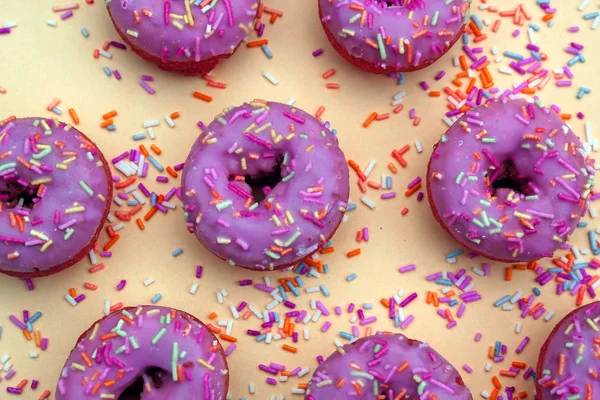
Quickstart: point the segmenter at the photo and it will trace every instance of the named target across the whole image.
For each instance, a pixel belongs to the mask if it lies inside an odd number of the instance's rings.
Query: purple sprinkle
[[[0,28],[0,34],[7,34],[11,32],[11,28],[7,27],[3,28]]]
[[[202,277],[203,267],[199,265],[198,267],[197,265],[196,272],[196,278],[200,278]]]
[[[243,280],[238,282],[239,286],[247,286],[252,285],[252,280]]]
[[[116,41],[111,41],[110,44],[110,46],[115,47],[120,49],[125,50],[127,49],[126,45]]]
[[[313,57],[316,57],[320,55],[324,52],[322,48],[320,48],[316,50],[312,53]]]
[[[117,80],[121,80],[122,77],[121,76],[118,70],[114,69],[116,70],[111,71],[113,72],[113,74]]]
[[[121,280],[119,284],[116,287],[117,290],[120,291],[124,288],[126,284],[126,280]]]
[[[144,81],[154,81],[154,78],[151,76],[146,75],[142,75],[141,78]]]
[[[156,93],[154,89],[148,85],[145,81],[141,80],[140,83],[140,84],[150,95],[154,95]]]
[[[73,14],[72,10],[68,10],[60,15],[61,19],[64,20],[65,20],[73,16]]]

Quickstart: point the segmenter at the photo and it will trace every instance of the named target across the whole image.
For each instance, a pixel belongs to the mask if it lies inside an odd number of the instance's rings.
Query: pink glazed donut
[[[73,265],[87,255],[96,241],[109,212],[112,195],[112,182],[108,162],[92,141],[76,129],[55,119],[31,118],[16,119],[12,117],[0,130],[0,273],[23,278],[41,277],[61,271]]]
[[[145,400],[176,399],[197,400],[225,400],[228,391],[229,373],[224,351],[213,333],[198,319],[184,311],[158,306],[125,307],[99,320],[80,336],[75,347],[67,359],[57,385],[56,400],[78,400],[86,398],[135,398]]]
[[[567,239],[585,212],[589,195],[594,183],[594,168],[579,139],[555,112],[537,103],[531,103],[521,100],[503,100],[487,103],[468,112],[452,126],[435,146],[428,168],[428,197],[434,216],[441,226],[466,248],[492,259],[505,262],[528,262],[544,257],[551,257],[556,249],[566,245]]]
[[[576,309],[570,313],[558,323],[541,348],[537,366],[536,392],[539,400],[559,400],[578,395],[580,399],[597,399],[600,395],[600,381],[598,377],[598,355],[600,351],[598,340],[600,329],[600,302],[595,302]]]
[[[446,53],[461,36],[465,22],[469,17],[470,0],[318,0],[321,22],[329,41],[337,52],[347,61],[365,71],[378,74],[385,74],[420,70],[432,64]]]
[[[213,253],[230,264],[253,270],[273,270],[292,266],[322,248],[334,234],[342,220],[349,196],[349,170],[336,137],[328,128],[328,123],[323,123],[305,112],[293,106],[259,100],[227,109],[207,127],[196,141],[185,163],[182,179],[184,205],[188,229]]]
[[[306,391],[305,400],[344,400],[356,398],[367,399],[375,399],[382,395],[387,399],[432,399],[455,400],[471,400],[472,396],[457,370],[437,352],[425,343],[409,339],[401,334],[377,334],[373,336],[361,338],[350,344],[346,344],[331,355],[316,369]]]
[[[253,23],[261,0],[197,0],[193,2],[181,0],[107,0],[108,12],[119,35],[139,56],[157,65],[163,70],[179,72],[184,75],[203,75],[212,71],[221,60],[229,58],[253,29]]]

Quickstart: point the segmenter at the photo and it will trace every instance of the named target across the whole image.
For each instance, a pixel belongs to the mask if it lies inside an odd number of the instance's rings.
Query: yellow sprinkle
[[[247,167],[246,158],[242,158],[241,161],[241,167],[243,171],[247,170]]]
[[[67,214],[83,212],[85,211],[85,207],[83,206],[75,206],[77,207],[72,207],[65,210],[66,215]]]
[[[50,240],[45,243],[44,244],[40,249],[41,252],[46,252],[44,251],[54,243],[52,242],[54,241]]]
[[[60,163],[58,163],[54,166],[57,168],[61,170],[67,170],[68,168],[68,166],[64,164]]]
[[[260,133],[266,129],[268,129],[272,124],[271,122],[267,122],[260,127],[255,130],[255,134],[259,134]]]
[[[171,22],[173,26],[180,30],[181,32],[184,28],[183,24],[180,23],[180,22],[173,20]]]
[[[286,140],[288,140],[288,141],[293,139],[295,136],[295,134],[291,133],[293,134],[290,134],[286,136]]]
[[[92,333],[90,336],[89,340],[92,341],[94,340],[96,336],[99,329],[99,325],[97,322],[94,326]]]
[[[137,38],[138,36],[138,32],[133,30],[127,30],[126,33],[131,36]]]
[[[286,210],[285,213],[287,219],[290,224],[294,224],[294,219],[292,215],[289,210]]]
[[[209,364],[205,361],[202,359],[198,359],[197,362],[211,371],[214,371],[215,367]]]
[[[31,229],[33,230],[30,230],[30,236],[33,236],[44,241],[48,241],[50,239],[45,234],[39,231],[35,230]]]
[[[75,155],[74,157],[69,158],[65,160],[63,160],[63,164],[68,164],[76,160],[76,159]]]
[[[48,177],[44,178],[42,178],[35,180],[31,182],[31,185],[37,185],[44,184],[48,183],[52,181],[52,178]]]

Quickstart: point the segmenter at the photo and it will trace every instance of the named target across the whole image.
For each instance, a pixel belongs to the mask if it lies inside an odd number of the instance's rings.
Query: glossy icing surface
[[[469,15],[470,0],[394,0],[390,1],[374,0],[319,0],[321,19],[325,28],[329,30],[350,55],[368,62],[378,64],[383,70],[387,69],[391,71],[400,67],[426,65],[442,55],[462,32],[463,23]]]
[[[325,124],[295,107],[279,103],[255,101],[249,104],[227,109],[208,126],[194,144],[186,162],[182,179],[184,202],[188,227],[208,249],[219,257],[235,265],[258,270],[274,269],[293,264],[322,247],[333,234],[342,220],[349,194],[349,173],[346,161],[336,138]],[[271,189],[264,185],[268,191],[263,201],[254,200],[249,180],[268,174],[277,174],[278,183]]]
[[[600,303],[596,302],[579,308],[571,313],[558,324],[542,348],[538,365],[538,379],[536,387],[538,394],[544,400],[573,398],[588,399],[597,399],[600,395],[600,381],[598,377],[598,359],[600,355],[599,339],[600,335]]]
[[[491,258],[503,261],[529,261],[551,256],[555,250],[564,245],[585,211],[585,205],[594,181],[594,171],[580,141],[555,112],[538,104],[516,99],[489,103],[469,111],[447,131],[434,149],[428,170],[428,190],[433,211],[437,218],[458,242],[469,248]]]
[[[465,386],[457,370],[427,344],[408,339],[400,334],[386,335],[377,333],[377,335],[361,338],[352,344],[347,344],[331,355],[318,367],[309,383],[305,400],[339,400],[355,398],[368,399],[376,399],[378,395],[386,395],[388,399],[400,398],[404,400],[429,399],[460,400],[472,400],[471,392]]]
[[[0,270],[12,273],[30,273],[43,272],[72,260],[75,255],[87,246],[102,224],[111,196],[112,188],[109,184],[108,166],[102,160],[96,145],[73,127],[48,119],[24,118],[7,123],[0,131]]]
[[[135,46],[156,57],[161,57],[163,61],[200,61],[220,54],[231,54],[252,29],[252,25],[258,8],[259,0],[219,0],[215,1],[201,0],[190,2],[186,0],[110,0],[107,5],[114,22]]]
[[[80,337],[76,346],[69,356],[57,385],[56,400],[71,400],[87,398],[118,398],[137,378],[142,377],[144,381],[143,390],[140,398],[144,400],[164,399],[211,400],[224,400],[227,393],[229,375],[224,354],[217,340],[207,327],[194,317],[182,311],[156,306],[141,306],[127,308],[113,313],[97,322]],[[145,375],[150,367],[160,368],[163,372],[158,376]]]

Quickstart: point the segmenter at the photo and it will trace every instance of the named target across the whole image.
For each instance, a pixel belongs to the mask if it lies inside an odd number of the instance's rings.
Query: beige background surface
[[[118,40],[101,1],[89,6],[82,0],[75,16],[63,22],[51,8],[58,0],[22,1],[0,1],[0,24],[14,20],[20,24],[10,35],[0,35],[0,83],[9,93],[0,96],[1,116],[50,116],[45,107],[55,96],[62,99],[63,120],[70,121],[66,110],[75,108],[82,122],[78,127],[97,142],[108,158],[141,143],[131,141],[131,135],[142,131],[142,121],[161,119],[155,142],[164,150],[159,159],[164,166],[182,162],[199,131],[195,121],[208,122],[224,107],[259,97],[283,102],[296,97],[296,105],[313,114],[321,104],[327,109],[323,116],[338,130],[341,146],[349,159],[355,159],[364,169],[372,158],[378,162],[372,176],[377,181],[387,170],[391,150],[409,143],[408,166],[393,176],[393,185],[399,196],[390,201],[379,200],[380,193],[371,189],[367,195],[378,206],[373,211],[360,204],[334,238],[336,253],[323,256],[331,271],[320,279],[303,278],[307,286],[326,284],[332,296],[304,294],[292,300],[305,309],[313,298],[322,300],[327,306],[373,303],[373,310],[366,313],[380,318],[374,329],[397,331],[378,301],[401,290],[418,292],[420,298],[406,309],[417,318],[404,334],[429,342],[458,367],[468,362],[475,372],[463,376],[477,399],[481,390],[492,390],[491,377],[516,359],[533,365],[540,345],[558,319],[575,306],[574,297],[554,295],[554,284],[543,288],[540,300],[558,315],[550,322],[519,319],[519,312],[494,309],[491,304],[500,297],[520,290],[531,294],[534,276],[530,271],[515,273],[513,282],[505,282],[503,265],[492,264],[492,277],[473,277],[483,300],[470,305],[456,328],[448,331],[433,307],[425,305],[425,291],[439,288],[423,280],[425,275],[442,270],[470,269],[486,260],[461,257],[456,265],[447,265],[444,254],[458,247],[434,222],[427,204],[403,196],[404,187],[417,175],[424,178],[430,148],[446,128],[439,118],[446,111],[444,98],[431,99],[417,85],[424,79],[435,89],[442,89],[458,70],[452,66],[452,55],[461,54],[458,46],[431,68],[407,76],[404,88],[385,76],[370,76],[345,64],[326,41],[317,16],[316,0],[267,0],[266,4],[285,12],[275,25],[267,24],[265,36],[275,57],[269,61],[260,50],[243,48],[213,73],[216,78],[228,84],[226,91],[207,87],[205,80],[164,73],[127,51],[112,48],[113,59],[94,59],[91,54],[107,40]],[[228,307],[244,300],[261,309],[271,301],[267,295],[250,287],[239,288],[236,281],[247,278],[259,282],[268,275],[273,281],[290,273],[251,273],[230,267],[209,254],[185,229],[181,210],[156,216],[141,233],[134,224],[128,224],[102,273],[88,274],[88,259],[67,271],[48,278],[35,280],[36,290],[30,293],[20,280],[0,276],[0,322],[3,326],[0,355],[8,353],[18,374],[10,381],[0,381],[0,399],[12,397],[4,389],[23,378],[40,380],[41,391],[25,390],[22,399],[36,399],[45,387],[53,391],[63,363],[79,334],[101,315],[105,298],[129,305],[148,303],[157,292],[163,295],[160,305],[182,308],[205,320],[210,312],[218,312],[220,321],[232,319]],[[350,315],[328,317],[333,327],[324,335],[319,330],[325,319],[308,324],[312,339],[300,343],[297,355],[282,351],[280,342],[256,344],[244,331],[259,327],[257,318],[234,321],[233,334],[239,338],[239,348],[230,356],[232,398],[266,398],[279,393],[291,398],[290,389],[309,377],[267,387],[264,373],[258,371],[258,363],[279,362],[292,369],[297,366],[316,367],[315,355],[331,353],[339,330],[351,331]],[[570,0],[553,1],[560,6],[553,29],[541,22],[541,12],[533,0],[524,2],[542,29],[534,36],[551,58],[544,65],[551,69],[564,65],[571,56],[562,51],[571,40],[584,44],[587,61],[572,68],[576,76],[572,88],[557,89],[551,82],[540,94],[545,103],[557,102],[568,113],[584,112],[592,123],[598,122],[596,92],[577,102],[575,98],[579,84],[598,90],[598,68],[597,34]],[[29,353],[37,350],[8,319],[10,313],[20,317],[23,309],[43,312],[43,317],[34,326],[50,339],[49,349],[30,360]],[[371,112],[391,112],[391,96],[405,88],[407,109],[414,107],[423,121],[415,128],[406,110],[363,130],[362,123]],[[483,43],[489,56],[491,46],[523,53],[527,34],[512,38],[512,20],[504,18],[498,35],[485,28],[490,38]],[[506,362],[494,365],[491,373],[484,372],[488,346],[498,339],[510,346]],[[101,114],[118,109],[117,132],[100,130]],[[519,79],[515,76],[503,76],[496,71],[510,61],[505,59],[489,68],[503,88]],[[88,297],[74,309],[63,298],[71,286]],[[157,95],[150,96],[137,84],[142,74],[152,74]],[[320,75],[333,66],[338,72],[328,82],[339,82],[342,89],[329,91]],[[532,392],[532,384],[521,379],[502,379],[503,384]],[[370,228],[371,241],[358,245],[355,241],[356,231],[365,226]],[[533,339],[523,354],[517,356],[513,349],[527,335]],[[502,10],[514,8],[520,0],[488,1]],[[120,82],[103,74],[102,67],[117,68],[124,78]],[[589,248],[584,229],[572,236],[581,249]],[[182,113],[172,130],[162,118],[175,111]],[[191,97],[194,89],[215,97],[210,104]],[[416,262],[417,271],[400,276],[397,267]],[[480,0],[474,0],[477,15],[496,21],[497,14],[479,10]],[[168,187],[154,182],[154,169],[143,183],[157,190]],[[223,305],[217,304],[215,292],[223,288],[230,292]],[[260,75],[266,69],[281,82],[275,87]],[[571,124],[576,133],[583,135],[583,122],[574,119]],[[359,246],[362,255],[348,260],[345,253]],[[352,199],[358,201],[360,195],[352,172]],[[203,279],[194,278],[196,264],[205,266]],[[440,83],[432,79],[442,68],[449,73]],[[96,292],[83,289],[84,280],[99,285]],[[581,33],[567,34],[566,26],[581,25]],[[194,297],[187,291],[195,281],[201,286]],[[127,279],[127,287],[119,293],[115,288],[121,279]],[[311,56],[313,50],[323,47],[326,53],[316,59]],[[413,141],[420,140],[425,151],[418,155]],[[174,259],[170,253],[181,246],[185,253]],[[348,284],[344,278],[355,271],[359,278]],[[480,344],[472,341],[476,331],[484,334]],[[257,385],[257,394],[248,394],[248,383]],[[79,31],[86,26],[91,36],[85,40]],[[157,282],[146,288],[142,282],[149,277]],[[517,322],[524,324],[522,334],[514,333]],[[46,19],[58,20],[57,28],[46,25]],[[404,206],[411,211],[403,218],[399,212]],[[589,5],[585,12],[596,11],[596,5]]]

